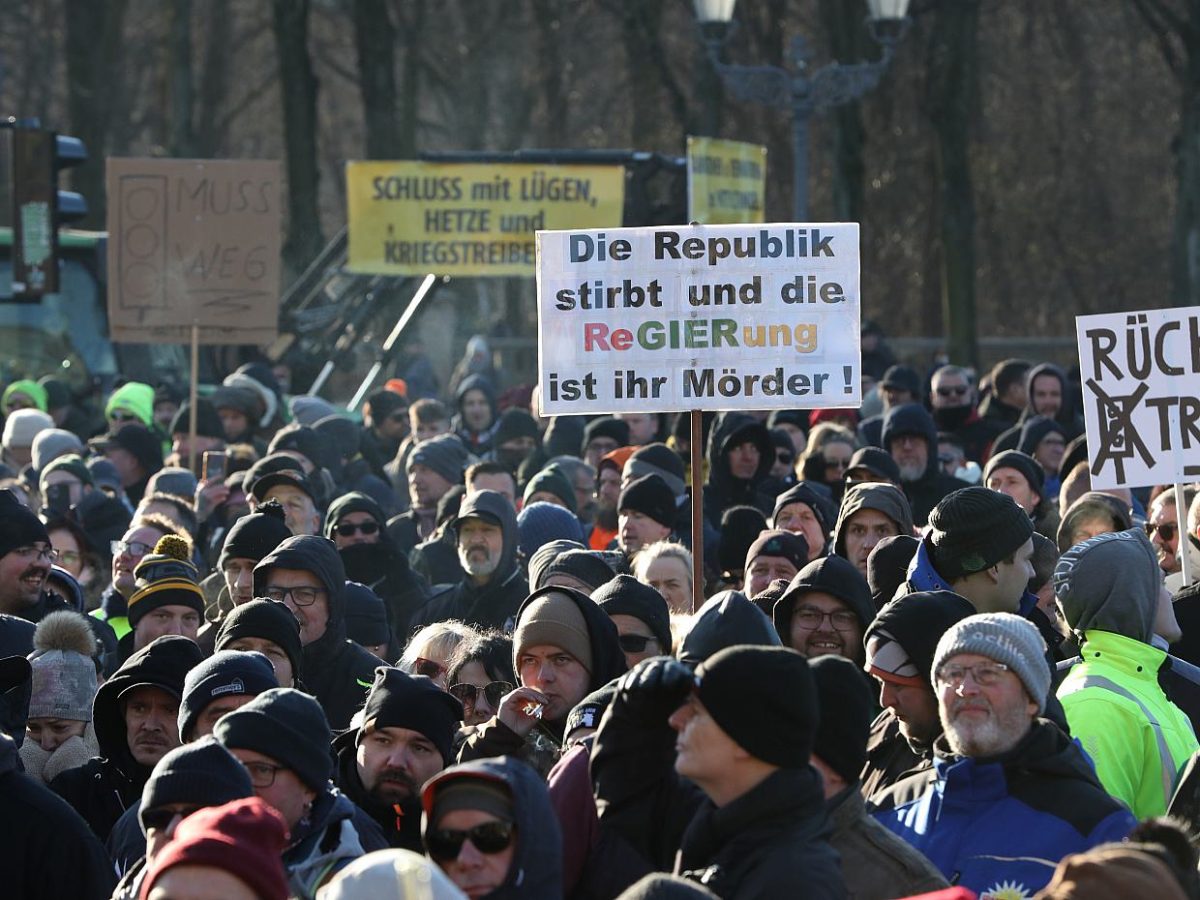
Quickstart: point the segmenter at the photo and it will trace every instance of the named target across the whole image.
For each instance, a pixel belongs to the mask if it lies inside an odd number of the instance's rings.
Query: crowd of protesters
[[[428,360],[414,362],[352,412],[314,395],[290,395],[267,362],[246,363],[191,405],[169,386],[125,381],[92,410],[54,377],[6,384],[0,477],[0,796],[6,894],[34,898],[610,898],[1179,897],[1199,900],[1200,752],[1200,497],[1171,489],[1091,491],[1077,380],[1055,365],[1008,359],[982,374],[947,364],[926,373],[895,362],[872,326],[865,325],[861,409],[737,411],[704,416],[703,472],[690,472],[689,415],[538,416],[537,386],[506,386],[484,338],[473,338],[442,396]],[[705,546],[692,548],[694,505]]]

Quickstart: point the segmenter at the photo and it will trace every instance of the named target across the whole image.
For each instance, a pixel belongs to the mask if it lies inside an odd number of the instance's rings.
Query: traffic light
[[[10,120],[0,122],[7,159],[6,171],[10,203],[6,204],[13,232],[12,285],[14,299],[36,300],[46,293],[59,291],[59,259],[58,229],[63,225],[83,218],[87,213],[87,203],[80,194],[58,189],[58,177],[61,170],[82,164],[87,160],[87,151],[81,140],[41,128],[37,120]]]

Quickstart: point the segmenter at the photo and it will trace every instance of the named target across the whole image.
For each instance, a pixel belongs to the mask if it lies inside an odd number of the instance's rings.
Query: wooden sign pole
[[[690,410],[690,434],[691,506],[691,524],[693,568],[693,581],[692,610],[693,614],[705,603],[703,506],[703,441],[702,412],[698,410]]]
[[[194,321],[191,328],[191,363],[189,405],[189,441],[187,463],[189,470],[195,472],[195,451],[197,436],[197,415],[199,374],[198,370],[199,348],[199,324]]]

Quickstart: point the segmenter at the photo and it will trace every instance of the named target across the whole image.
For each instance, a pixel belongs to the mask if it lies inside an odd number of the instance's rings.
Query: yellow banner
[[[621,226],[624,213],[624,168],[619,166],[597,166],[364,161],[347,163],[349,271],[385,275],[534,276],[536,231],[542,230],[589,229]]]
[[[689,221],[706,224],[764,223],[766,164],[767,151],[765,146],[704,137],[688,136],[687,145]]]

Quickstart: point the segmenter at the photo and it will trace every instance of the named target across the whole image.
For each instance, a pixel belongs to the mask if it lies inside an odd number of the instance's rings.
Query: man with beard
[[[790,582],[786,591],[773,607],[773,620],[782,642],[809,658],[830,654],[844,656],[861,666],[863,659],[863,635],[875,614],[869,586],[858,569],[841,557],[834,555],[821,558],[805,565]]]
[[[844,496],[833,532],[833,553],[849,561],[866,577],[868,558],[872,549],[887,537],[913,534],[913,522],[911,509],[903,491],[889,484],[868,482],[852,485]]]
[[[449,619],[456,619],[478,628],[498,628],[510,631],[518,609],[527,592],[527,582],[517,561],[518,533],[515,509],[503,496],[493,491],[484,490],[465,496],[453,526],[462,575],[460,582],[437,593],[416,614],[409,626],[413,629]]]
[[[469,455],[464,443],[453,435],[441,435],[417,444],[407,459],[408,486],[411,505],[409,510],[394,517],[387,522],[388,533],[399,552],[408,553],[418,544],[428,539],[433,533],[437,523],[437,503],[454,485],[461,484]]]
[[[938,642],[931,673],[945,736],[936,742],[934,767],[907,777],[873,799],[876,819],[925,854],[949,880],[981,895],[996,896],[1003,889],[1015,896],[1030,896],[1048,883],[1059,859],[1106,841],[1121,841],[1137,823],[1132,814],[1102,788],[1084,751],[1054,724],[1042,718],[1050,688],[1050,672],[1044,661],[1045,647],[1035,627],[1014,614],[994,613],[968,617],[951,627]]]
[[[79,767],[65,771],[52,780],[49,787],[71,804],[103,842],[124,810],[137,801],[155,763],[180,744],[177,715],[186,673],[203,659],[194,641],[175,634],[160,638],[133,654],[99,690],[93,703],[93,722],[101,755]]]
[[[885,417],[882,435],[883,448],[889,452],[899,468],[904,492],[908,498],[914,522],[919,526],[925,525],[930,512],[945,495],[959,488],[968,487],[967,483],[942,472],[937,461],[937,428],[928,411],[920,404],[906,404],[891,409]]]
[[[366,585],[384,602],[392,646],[389,658],[398,658],[409,635],[408,623],[429,597],[425,580],[413,571],[406,555],[397,551],[386,529],[386,518],[380,505],[371,497],[361,492],[349,492],[333,501],[325,518],[324,533],[335,545],[345,567],[347,579]]]
[[[420,791],[423,784],[454,761],[453,739],[464,714],[461,703],[424,676],[410,676],[396,668],[379,667],[365,702],[359,727],[348,730],[335,740],[338,788],[376,821],[391,847],[422,852]]]
[[[624,467],[636,448],[626,446],[611,450],[598,461],[595,488],[596,507],[595,519],[588,535],[588,547],[593,550],[605,551],[617,536],[618,524],[618,504],[621,492]]]
[[[940,368],[932,375],[930,398],[933,419],[938,431],[952,435],[963,449],[967,459],[976,462],[983,461],[992,442],[1003,429],[983,419],[976,408],[977,398],[971,375],[967,370],[958,366],[947,365]]]

